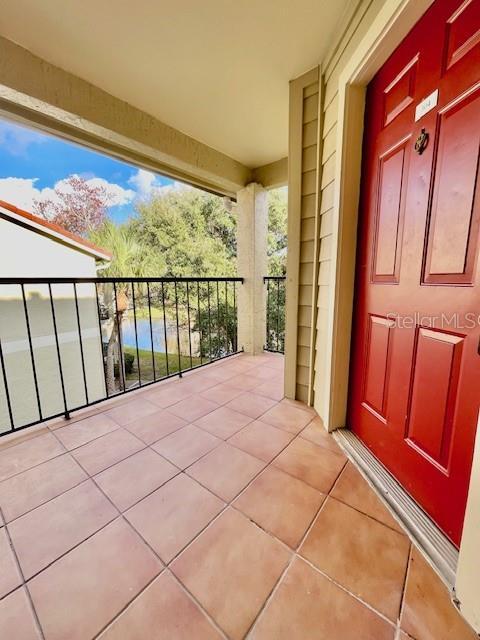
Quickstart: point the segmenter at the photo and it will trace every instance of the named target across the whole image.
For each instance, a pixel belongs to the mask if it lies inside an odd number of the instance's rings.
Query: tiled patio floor
[[[475,638],[450,603],[447,590],[408,540],[407,536],[319,423],[311,409],[282,398],[283,357],[267,354],[258,357],[238,356],[173,381],[162,383],[74,415],[73,420],[23,432],[19,439],[0,442],[0,639],[5,640],[87,640],[98,637],[107,640],[213,640],[221,638],[267,640],[460,640]]]

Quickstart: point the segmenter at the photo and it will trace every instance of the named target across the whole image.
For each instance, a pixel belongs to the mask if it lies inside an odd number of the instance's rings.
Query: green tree
[[[129,232],[133,234],[140,245],[162,256],[161,268],[156,275],[177,276],[232,276],[236,274],[235,256],[236,252],[235,231],[236,223],[233,213],[226,208],[222,198],[187,187],[155,196],[149,201],[137,204],[137,214],[129,224]]]
[[[111,252],[112,256],[111,264],[101,272],[106,277],[144,277],[154,275],[158,269],[162,269],[161,255],[156,255],[147,247],[143,247],[132,233],[128,224],[118,226],[111,221],[106,221],[101,227],[90,232],[90,239],[95,243]],[[123,318],[132,306],[133,298],[132,285],[127,283],[118,283],[114,287],[108,284],[99,287],[99,295],[103,305],[105,314],[111,322],[110,333],[106,347],[106,373],[108,393],[114,393],[116,389],[116,369],[118,373],[121,386],[125,386],[126,374],[131,358],[130,354],[124,354],[124,362],[120,364],[120,359],[121,330]],[[140,298],[143,293],[141,286],[136,286],[135,295]]]
[[[106,277],[152,277],[164,275],[166,268],[164,257],[160,252],[155,252],[153,247],[143,244],[133,229],[131,223],[126,223],[122,225],[117,225],[109,219],[100,227],[90,233],[89,237],[91,241],[112,253],[112,259],[108,267],[102,270],[102,275]]]
[[[286,274],[287,236],[287,189],[284,187],[269,191],[268,196],[268,246],[267,250],[268,258],[268,275],[276,275],[280,276]]]

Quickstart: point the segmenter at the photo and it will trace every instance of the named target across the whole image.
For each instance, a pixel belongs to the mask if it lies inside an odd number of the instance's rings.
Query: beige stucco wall
[[[0,218],[0,274],[4,277],[96,277],[95,258]],[[0,285],[0,335],[15,425],[22,425],[39,419],[22,294],[19,285]],[[53,320],[48,285],[24,285],[42,410],[44,418],[64,411],[57,352],[53,328]],[[52,293],[68,409],[82,405],[86,402],[73,284],[52,284]],[[77,290],[82,340],[87,381],[88,398],[90,402],[105,397],[102,357],[100,347],[95,292],[92,284],[77,284]],[[3,377],[0,373],[0,432],[8,430],[10,425]]]

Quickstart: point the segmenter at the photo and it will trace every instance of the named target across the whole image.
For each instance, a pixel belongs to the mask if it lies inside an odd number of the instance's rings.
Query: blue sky
[[[174,183],[171,179],[146,171],[96,152],[35,130],[0,119],[0,198],[27,210],[32,211],[33,200],[51,197],[55,186],[61,186],[63,180],[74,174],[79,175],[95,184],[100,184],[106,188],[112,204],[109,209],[109,216],[117,222],[122,222],[134,213],[135,201],[149,196],[154,192]]]

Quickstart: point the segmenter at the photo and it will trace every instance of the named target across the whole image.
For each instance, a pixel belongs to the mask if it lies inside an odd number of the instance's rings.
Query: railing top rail
[[[117,277],[113,278],[107,277],[104,278],[100,277],[41,277],[16,278],[9,277],[7,278],[0,278],[0,284],[48,284],[97,283],[145,283],[192,282],[244,282],[244,278],[240,277],[160,277],[162,278],[148,277],[137,278],[135,277]]]
[[[286,276],[264,276],[263,279],[264,283],[265,282],[268,280],[285,280],[286,278]]]

